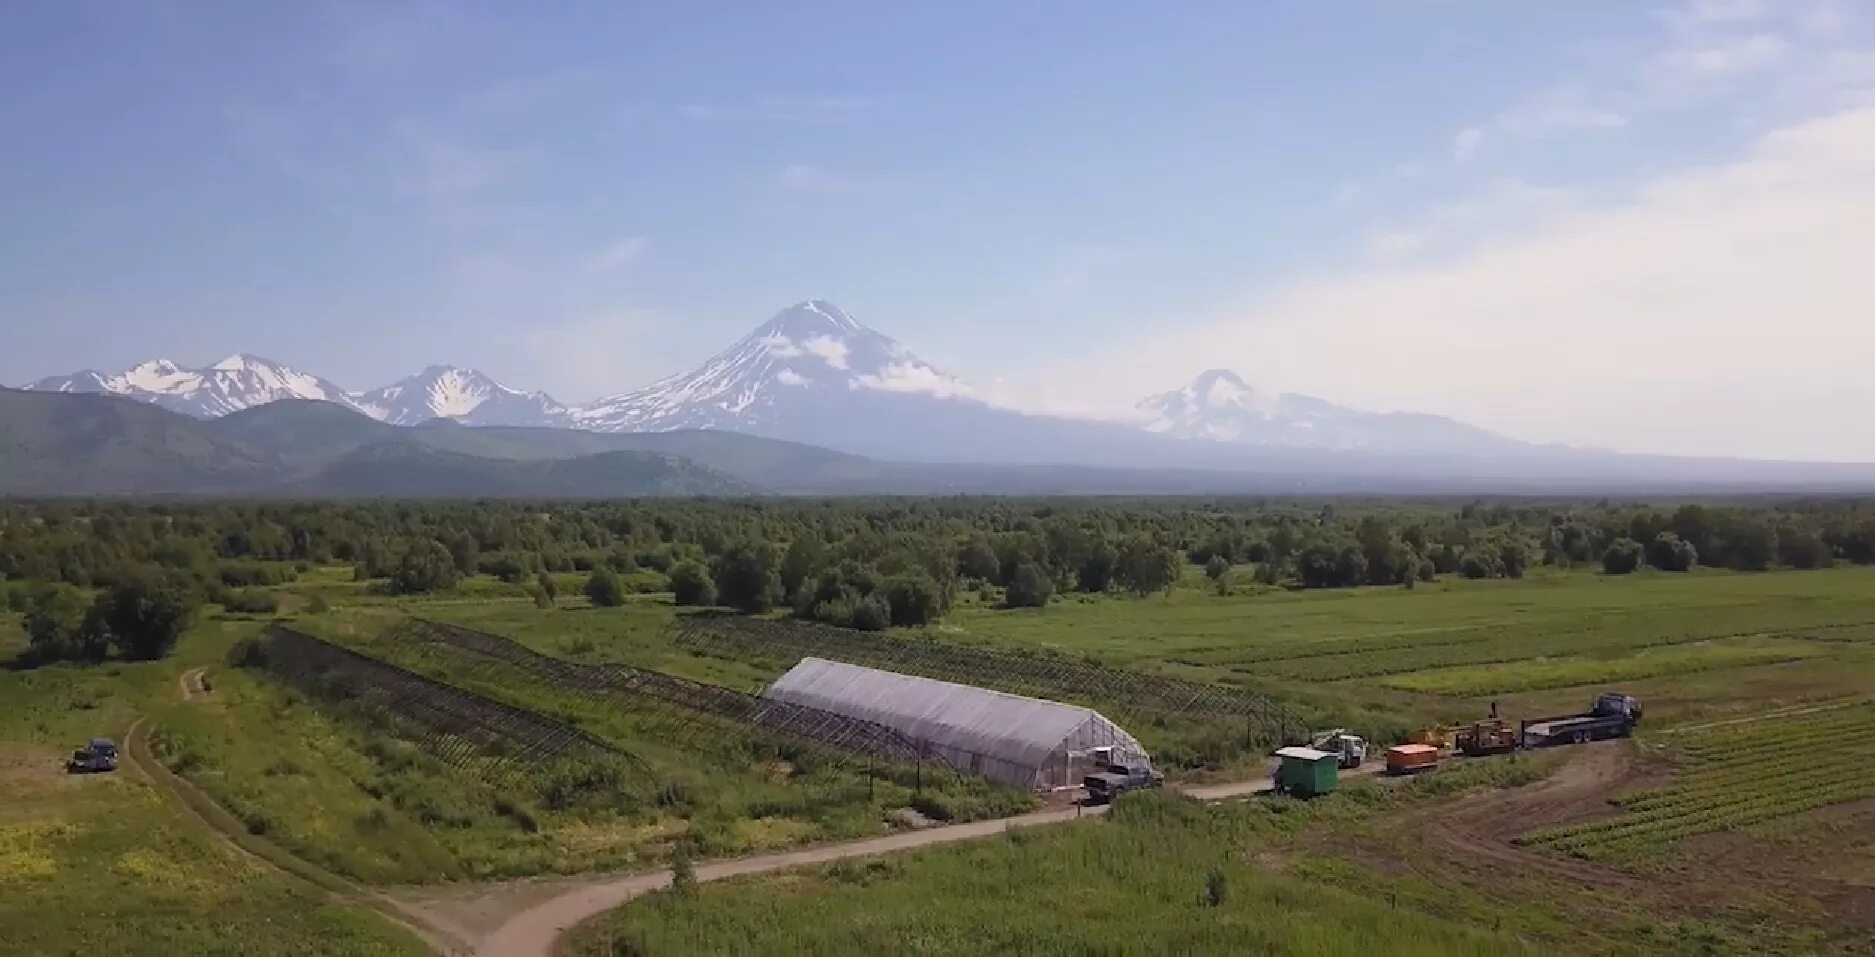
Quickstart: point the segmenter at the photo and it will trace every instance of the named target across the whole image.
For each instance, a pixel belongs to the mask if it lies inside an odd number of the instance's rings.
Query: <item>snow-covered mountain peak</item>
[[[965,384],[924,362],[895,340],[866,326],[825,300],[807,300],[785,309],[692,372],[671,377],[633,392],[606,398],[574,413],[582,427],[611,431],[759,426],[798,415],[809,406],[831,410],[850,401],[866,401],[865,392],[920,394],[939,399],[967,399],[973,394]]]
[[[412,425],[439,417],[482,425],[558,425],[567,410],[542,392],[528,393],[508,387],[477,370],[448,365],[430,365],[417,374],[382,388],[351,396],[363,412],[391,424]]]
[[[1438,416],[1397,413],[1379,414],[1342,407],[1315,397],[1288,393],[1273,395],[1259,392],[1230,370],[1214,369],[1201,373],[1181,389],[1150,396],[1138,402],[1139,424],[1148,430],[1177,437],[1278,446],[1357,450],[1424,451],[1435,449],[1502,446],[1514,443],[1492,433]]]
[[[115,375],[103,375],[90,371],[40,380],[27,388],[45,391],[96,392],[120,395],[149,402],[190,415],[210,417],[282,399],[311,399],[353,405],[343,391],[330,382],[278,363],[242,353],[205,367],[190,370],[164,358],[143,362]]]

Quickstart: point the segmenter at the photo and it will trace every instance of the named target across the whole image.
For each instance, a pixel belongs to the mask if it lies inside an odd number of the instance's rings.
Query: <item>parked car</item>
[[[68,763],[68,772],[75,773],[109,772],[117,770],[119,755],[118,748],[112,740],[104,738],[94,738],[83,747],[76,750]]]

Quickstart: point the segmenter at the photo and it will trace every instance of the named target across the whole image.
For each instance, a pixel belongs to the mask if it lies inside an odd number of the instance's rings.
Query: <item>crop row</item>
[[[273,626],[263,635],[256,654],[259,669],[314,700],[358,709],[373,723],[407,733],[419,740],[436,759],[493,783],[502,783],[549,760],[564,757],[631,756],[580,729],[545,716],[435,680],[285,627]]]
[[[1875,773],[1839,781],[1827,785],[1715,807],[1649,819],[1635,823],[1577,833],[1548,833],[1531,841],[1583,856],[1602,856],[1606,854],[1630,854],[1637,851],[1662,846],[1700,834],[1739,829],[1841,803],[1875,797]]]
[[[1385,679],[1382,683],[1398,689],[1448,695],[1475,696],[1569,687],[1615,681],[1627,681],[1676,674],[1786,662],[1821,654],[1820,650],[1791,645],[1780,647],[1743,647],[1725,646],[1668,648],[1627,657],[1606,659],[1573,657],[1550,660],[1526,660],[1514,666],[1503,663],[1445,669],[1425,669]]]
[[[1303,723],[1272,699],[1241,689],[1102,667],[1087,662],[922,640],[907,640],[799,622],[735,618],[691,617],[675,625],[675,643],[695,652],[728,657],[755,657],[786,661],[815,656],[937,679],[1047,697],[1073,697],[1117,713],[1149,712],[1183,717],[1245,719],[1269,741],[1282,741],[1305,730]]]
[[[1627,794],[1616,801],[1625,812],[1616,817],[1540,832],[1519,841],[1587,857],[1626,856],[1653,851],[1698,834],[1739,829],[1841,803],[1875,796],[1875,709],[1860,706],[1805,715],[1792,715],[1754,724],[1721,727],[1697,736],[1685,751],[1691,763],[1671,786]]]
[[[802,705],[777,701],[669,674],[620,664],[581,664],[541,654],[509,638],[438,622],[414,620],[384,636],[423,653],[443,648],[514,668],[534,683],[586,697],[628,698],[639,704],[680,716],[701,717],[725,721],[745,731],[833,750],[839,756],[858,755],[908,763],[943,760],[934,748],[881,724]]]

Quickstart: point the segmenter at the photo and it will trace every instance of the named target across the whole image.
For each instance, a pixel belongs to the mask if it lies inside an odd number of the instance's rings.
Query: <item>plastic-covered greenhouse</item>
[[[1094,748],[1111,748],[1112,761],[1130,766],[1149,767],[1149,755],[1134,737],[1095,711],[1077,706],[817,658],[809,656],[766,689],[766,697],[880,723],[923,743],[957,769],[1035,791],[1077,786],[1092,767]]]

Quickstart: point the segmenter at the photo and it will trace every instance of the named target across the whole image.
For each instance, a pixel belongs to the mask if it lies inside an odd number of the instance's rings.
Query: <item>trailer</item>
[[[1530,748],[1583,743],[1590,741],[1629,736],[1642,717],[1642,707],[1638,698],[1623,693],[1605,692],[1597,696],[1591,709],[1583,713],[1527,720],[1521,723],[1519,736],[1523,747]]]

